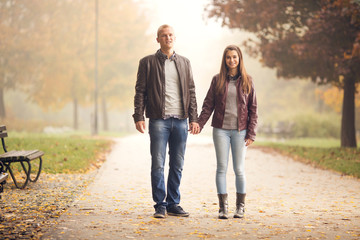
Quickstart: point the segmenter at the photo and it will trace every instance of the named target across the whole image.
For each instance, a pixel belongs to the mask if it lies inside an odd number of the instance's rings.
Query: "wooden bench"
[[[8,171],[16,187],[21,189],[25,188],[29,181],[32,182],[36,182],[39,178],[42,167],[42,158],[41,158],[44,154],[44,152],[37,150],[25,150],[15,151],[17,150],[7,151],[5,143],[5,139],[8,135],[7,136],[6,126],[0,126],[0,136],[4,152],[3,154],[0,154],[0,161],[4,166],[5,169],[4,172]],[[21,172],[24,171],[22,175],[17,180],[13,170],[12,165],[16,163],[20,163],[19,171]],[[33,170],[31,162],[35,163],[35,168]]]
[[[0,164],[0,193],[4,192],[3,191],[3,186],[6,182],[7,177],[8,179],[8,175],[9,174],[5,173],[5,168],[3,164],[2,163],[1,161]],[[1,196],[0,194],[0,198],[1,200]]]

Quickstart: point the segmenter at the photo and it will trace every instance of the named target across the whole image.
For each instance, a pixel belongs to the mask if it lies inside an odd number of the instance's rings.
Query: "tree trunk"
[[[74,130],[78,130],[78,101],[76,97],[74,97],[73,100],[73,126]]]
[[[107,106],[105,97],[102,97],[102,109],[103,125],[103,129],[104,131],[108,131],[109,130],[108,123],[108,117]]]
[[[4,119],[6,118],[6,114],[4,100],[4,88],[2,87],[0,87],[0,119]]]
[[[344,78],[344,92],[342,112],[341,133],[341,147],[357,147],[356,139],[355,120],[355,77],[353,76],[348,76]]]

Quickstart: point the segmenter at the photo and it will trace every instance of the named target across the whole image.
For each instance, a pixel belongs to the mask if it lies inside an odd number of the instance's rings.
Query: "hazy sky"
[[[284,98],[280,96],[274,97],[273,93],[282,95],[289,93],[291,96],[294,86],[302,86],[307,83],[304,81],[285,81],[277,78],[275,70],[263,67],[259,61],[248,56],[245,51],[241,43],[252,35],[239,30],[231,30],[225,27],[222,27],[220,22],[213,19],[207,19],[204,10],[205,6],[209,3],[209,0],[136,0],[144,3],[139,5],[140,9],[147,9],[146,14],[148,14],[150,22],[150,26],[148,34],[153,37],[153,51],[147,54],[155,52],[160,46],[156,41],[156,33],[159,26],[166,23],[174,27],[176,38],[175,51],[179,54],[186,56],[190,61],[192,66],[196,90],[199,112],[213,76],[219,72],[222,55],[225,47],[231,44],[238,45],[242,50],[246,71],[253,77],[259,105],[259,114],[264,118],[271,118],[274,114],[272,110],[286,109],[282,104],[280,109],[279,101],[281,104],[285,98],[287,103],[292,102],[287,94]],[[263,121],[259,118],[259,122]]]
[[[209,3],[209,0],[142,0],[143,4],[139,6],[144,9],[152,9],[145,12],[149,14],[150,24],[149,35],[153,37],[154,51],[160,47],[156,40],[156,33],[159,26],[163,24],[168,24],[174,27],[175,33],[177,38],[174,50],[179,54],[183,55],[190,59],[192,65],[195,82],[197,86],[197,92],[201,99],[206,92],[212,77],[219,71],[222,54],[225,47],[230,44],[235,44],[239,45],[246,38],[246,34],[236,30],[231,30],[221,27],[221,23],[212,19],[210,20],[205,17],[204,7]]]

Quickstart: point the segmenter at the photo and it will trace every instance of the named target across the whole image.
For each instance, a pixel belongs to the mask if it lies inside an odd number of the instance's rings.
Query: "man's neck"
[[[174,54],[174,50],[172,49],[161,49],[161,52],[166,55],[167,55],[168,59],[169,58]]]

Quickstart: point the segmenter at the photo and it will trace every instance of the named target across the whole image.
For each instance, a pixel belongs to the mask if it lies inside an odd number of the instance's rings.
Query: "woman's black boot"
[[[242,218],[244,217],[245,209],[245,196],[246,194],[237,193],[236,196],[236,210],[234,216],[234,218]]]
[[[219,202],[219,219],[228,219],[228,194],[218,194]]]

